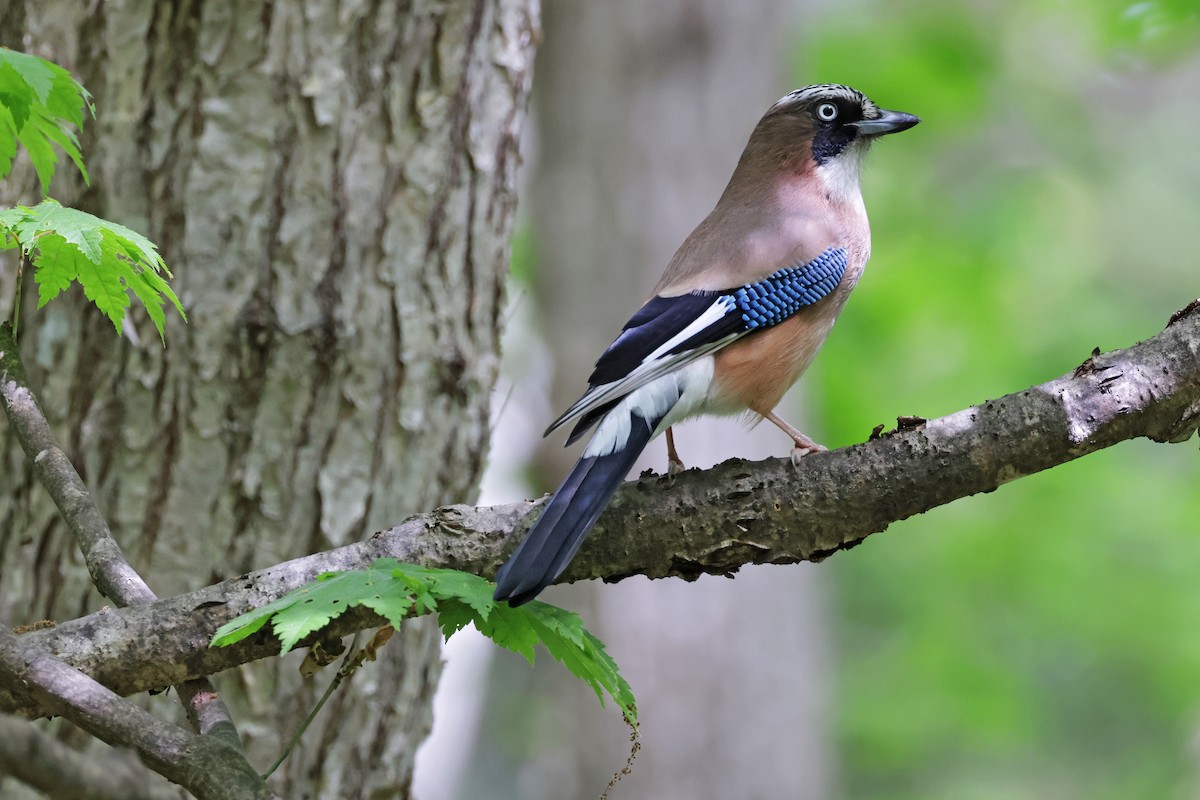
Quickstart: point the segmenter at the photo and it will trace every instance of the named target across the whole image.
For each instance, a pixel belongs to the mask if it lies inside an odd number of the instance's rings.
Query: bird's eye
[[[829,122],[835,119],[838,115],[838,109],[835,104],[826,102],[819,105],[816,110],[817,117],[822,121]]]

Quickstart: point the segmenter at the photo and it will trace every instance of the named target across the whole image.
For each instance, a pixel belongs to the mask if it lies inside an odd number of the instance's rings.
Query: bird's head
[[[817,166],[823,166],[849,151],[863,150],[877,137],[906,130],[919,123],[920,119],[912,114],[881,109],[861,92],[848,86],[832,84],[821,84],[794,90],[774,104],[764,117],[764,123],[774,117],[789,118],[803,138],[811,140],[811,157]]]
[[[745,166],[812,174],[821,179],[831,195],[847,198],[857,196],[860,163],[871,143],[880,136],[907,130],[920,122],[919,118],[909,113],[881,109],[861,92],[848,86],[833,84],[818,84],[794,90],[775,103],[758,123],[748,145],[744,158]]]

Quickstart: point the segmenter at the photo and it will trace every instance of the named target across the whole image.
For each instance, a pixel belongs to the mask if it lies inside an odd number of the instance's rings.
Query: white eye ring
[[[817,117],[822,121],[828,122],[837,118],[838,114],[838,109],[836,105],[832,103],[827,102],[819,105],[816,110]]]

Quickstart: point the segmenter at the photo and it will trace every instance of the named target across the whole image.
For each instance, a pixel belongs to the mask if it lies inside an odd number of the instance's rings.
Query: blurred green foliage
[[[940,415],[1067,373],[1093,349],[1121,347],[1159,332],[1172,312],[1200,294],[1200,92],[1200,13],[1194,0],[1136,3],[1093,0],[887,3],[881,1],[836,5],[803,31],[795,66],[797,83],[836,81],[860,87],[882,105],[922,115],[922,126],[878,145],[864,180],[877,252],[843,319],[805,381],[819,437],[833,446],[862,440],[873,426],[901,414]],[[830,563],[837,582],[836,618],[839,746],[848,798],[896,798],[1184,798],[1200,791],[1200,455],[1194,439],[1179,447],[1132,442],[908,521]]]

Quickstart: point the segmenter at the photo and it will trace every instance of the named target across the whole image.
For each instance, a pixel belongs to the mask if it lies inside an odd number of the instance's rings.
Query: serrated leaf
[[[394,580],[387,571],[373,570],[367,574],[374,576],[369,580],[364,582],[364,590],[359,603],[386,619],[393,627],[398,628],[416,605],[417,600],[409,586],[402,582]],[[429,608],[432,603],[432,597],[423,602],[422,607]]]
[[[397,627],[408,614],[436,608],[439,625],[446,639],[471,624],[496,644],[534,661],[536,644],[542,643],[549,653],[594,690],[603,705],[605,694],[609,695],[635,730],[638,724],[636,704],[631,690],[601,642],[587,631],[578,615],[537,600],[517,608],[492,600],[493,585],[477,576],[453,570],[435,569],[400,563],[390,558],[377,560],[369,569],[322,574],[317,581],[271,603],[269,615],[285,652],[303,638],[324,626],[345,610],[359,604],[371,609]],[[238,624],[263,626],[263,608],[227,623],[214,639],[214,646],[235,642],[225,631],[243,632]]]
[[[38,57],[5,48],[0,47],[0,63],[12,70],[34,94],[39,102],[45,104],[48,100],[56,78],[55,65]]]
[[[222,625],[215,633],[210,646],[226,646],[238,642],[261,629],[275,613],[297,602],[300,596],[306,596],[308,590],[306,586],[265,605],[247,612]]]
[[[424,614],[436,612],[438,607],[438,601],[429,590],[429,585],[418,577],[401,574],[397,575],[393,573],[393,580],[404,585],[405,589],[409,592],[413,602],[412,611],[417,614]]]
[[[26,123],[18,132],[17,139],[25,148],[35,169],[43,194],[47,192],[55,172],[57,157],[51,144],[37,127]]]
[[[311,584],[293,591],[264,606],[250,611],[231,620],[217,630],[209,646],[226,646],[237,642],[260,630],[270,620],[277,636],[284,644],[281,650],[281,655],[291,649],[297,640],[313,630],[318,630],[330,621],[334,615],[324,614],[324,621],[318,621],[321,613],[319,601],[314,609],[313,599],[318,584]],[[306,625],[315,623],[315,627],[293,639],[292,635]],[[280,623],[281,616],[284,621]]]
[[[611,696],[633,725],[637,724],[635,703],[631,688],[620,674],[616,665],[600,641],[584,628],[578,616],[559,608],[535,601],[536,607],[530,609],[532,622],[548,652],[567,667],[571,672],[591,686],[602,704],[605,692]]]
[[[104,231],[113,235],[115,244],[124,250],[125,255],[132,260],[150,268],[155,272],[159,272],[171,276],[155,244],[142,235],[120,224],[88,215],[92,220],[102,223]],[[76,212],[82,214],[86,212]]]
[[[267,610],[265,606],[246,615],[240,616],[220,627],[213,636],[210,646],[226,646],[238,642],[258,631],[267,623],[274,612]]]
[[[487,621],[477,619],[475,623],[478,630],[500,646],[522,655],[533,665],[535,658],[535,647],[539,640],[538,634],[531,624],[528,609],[514,608],[505,605],[497,604]]]
[[[82,287],[86,297],[94,303],[112,322],[117,333],[121,332],[126,309],[130,304],[129,296],[119,274],[113,265],[102,265],[85,258],[75,260],[79,270],[76,278]],[[50,256],[49,244],[38,244],[43,258]]]
[[[86,296],[109,318],[120,333],[127,308],[131,305],[130,293],[140,301],[164,342],[165,304],[168,300],[186,322],[187,316],[177,296],[162,277],[170,273],[153,243],[135,231],[76,209],[63,207],[51,198],[34,207],[18,207],[5,212],[4,220],[35,268],[35,279],[39,288],[39,308],[55,297],[74,281],[79,282]]]
[[[85,108],[95,116],[90,94],[62,67],[34,56],[0,47],[0,179],[10,172],[18,141],[27,149],[39,179],[43,193],[47,193],[59,158],[52,145],[57,145],[72,160],[86,182],[90,181],[79,149],[77,137],[67,126],[82,127]]]
[[[333,619],[345,610],[345,606],[340,601],[328,602],[326,598],[320,595],[321,588],[314,590],[310,596],[299,600],[276,612],[272,620],[272,627],[281,644],[281,654],[288,652],[303,638],[323,628]]]
[[[61,127],[59,123],[40,110],[35,109],[29,123],[25,126],[25,131],[32,131],[46,140],[58,145],[72,161],[80,173],[86,184],[90,184],[90,179],[80,151],[77,137],[70,131]],[[50,155],[51,163],[49,173],[53,174],[53,166],[58,162],[51,149]],[[43,183],[43,193],[47,190],[50,181]]]
[[[497,604],[493,599],[494,585],[479,576],[455,570],[432,570],[430,578],[432,582],[432,592],[439,598],[448,599],[452,598],[467,604],[485,622]]]
[[[42,242],[34,278],[38,288],[38,309],[42,308],[62,292],[66,290],[79,275],[81,265],[86,264],[93,266],[80,251],[60,238],[52,238]]]
[[[228,638],[225,634],[238,628],[244,621],[272,618],[273,629],[281,642],[281,654],[290,650],[304,637],[322,628],[349,608],[360,605],[371,609],[389,621],[394,627],[399,625],[415,602],[404,583],[394,580],[390,570],[372,569],[321,574],[315,582],[287,594],[268,605],[239,617],[222,627],[213,641],[213,647],[230,644],[244,637]]]
[[[20,246],[20,241],[17,235],[16,226],[24,217],[24,211],[19,207],[0,210],[0,250],[9,249]]]
[[[117,258],[111,262],[126,286],[130,289],[141,302],[152,322],[162,338],[165,324],[165,315],[163,311],[164,301],[162,295],[149,284],[145,278],[146,272],[137,272],[130,263],[123,259]]]
[[[5,106],[2,100],[0,100],[0,179],[4,178],[10,171],[17,151],[17,128],[14,123],[12,109]]]
[[[42,236],[58,236],[75,246],[93,263],[99,264],[103,254],[103,238],[101,232],[107,222],[80,210],[61,206],[57,201],[48,199],[29,209],[26,221],[18,225],[18,231],[23,241],[28,242],[27,251],[31,250],[33,245]]]
[[[439,603],[438,624],[445,639],[449,640],[451,636],[474,622],[477,617],[475,610],[469,605],[458,600],[444,599]]]
[[[535,622],[557,637],[565,640],[578,647],[583,648],[585,641],[585,630],[578,614],[543,602],[539,602],[529,610]]]
[[[19,92],[0,90],[0,106],[7,111],[12,124],[12,136],[15,137],[17,131],[21,130],[27,122],[31,112],[30,98],[28,92]],[[0,83],[4,83],[1,78]]]
[[[58,71],[50,95],[46,101],[46,107],[51,117],[64,120],[77,128],[82,128],[85,109],[94,118],[95,110],[91,94],[71,76],[68,71],[51,62],[47,62]]]

